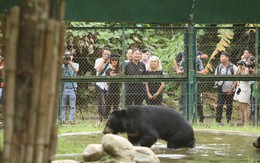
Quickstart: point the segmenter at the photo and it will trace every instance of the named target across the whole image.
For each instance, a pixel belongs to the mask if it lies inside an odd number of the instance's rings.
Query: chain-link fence
[[[173,68],[173,64],[174,54],[184,50],[184,34],[185,28],[177,28],[163,27],[161,28],[79,28],[72,28],[68,30],[65,48],[73,53],[73,61],[79,64],[79,69],[77,78],[69,80],[69,82],[64,82],[62,88],[64,88],[65,83],[69,84],[73,81],[77,81],[76,105],[78,120],[93,119],[100,122],[105,120],[112,110],[123,109],[130,105],[163,105],[176,108],[179,112],[179,91],[180,80]],[[130,60],[134,60],[143,63],[134,66]],[[61,95],[60,104],[63,104],[65,97]],[[155,65],[148,61],[155,60]],[[165,77],[169,78],[165,82]],[[64,110],[61,105],[60,110]],[[67,123],[71,119],[67,118]],[[146,92],[148,87],[149,93]],[[66,97],[68,102],[69,97]],[[69,113],[66,114],[69,118]],[[70,107],[67,106],[68,111]],[[97,68],[101,65],[101,68]]]
[[[196,27],[194,33],[194,44],[197,51],[193,58],[186,54],[191,54],[190,44],[185,41],[189,32],[186,27],[88,27],[74,28],[67,29],[66,41],[64,45],[65,53],[64,60],[72,60],[75,64],[65,61],[62,67],[63,73],[61,84],[61,93],[59,97],[59,120],[69,123],[78,124],[84,121],[89,121],[94,124],[105,120],[110,112],[117,109],[124,109],[129,105],[161,105],[170,107],[181,113],[193,122],[212,123],[253,124],[258,121],[256,117],[259,113],[259,104],[260,92],[258,85],[257,69],[258,64],[259,33],[257,28],[235,27]],[[189,89],[195,80],[196,89],[194,93]],[[191,62],[194,64],[194,68],[197,72],[192,76]],[[128,55],[133,56],[128,59]],[[220,53],[226,51],[229,53]]]
[[[82,120],[89,117],[89,113],[99,121],[107,117],[108,113],[114,109],[122,109],[129,105],[149,105],[153,104],[162,105],[174,108],[178,111],[186,113],[189,102],[187,88],[188,81],[185,77],[186,66],[185,61],[185,46],[184,44],[186,28],[180,28],[160,27],[158,28],[72,28],[68,29],[66,47],[73,47],[74,57],[74,61],[79,63],[79,69],[78,76],[82,81],[77,89],[77,101],[76,105]],[[236,75],[236,77],[247,75],[244,70],[250,71],[248,75],[253,74],[257,67],[255,61],[251,61],[253,57],[247,57],[244,51],[248,52],[257,59],[258,49],[258,29],[252,28],[240,28],[236,27],[228,28],[221,28],[217,27],[205,28],[196,28],[197,56],[195,67],[198,76],[196,84],[197,85],[194,105],[191,117],[200,122],[206,123],[219,122],[228,122],[237,124],[244,123],[253,123],[253,114],[258,114],[257,109],[257,103],[253,102],[252,92],[253,82],[241,77],[240,82],[234,82],[237,80],[228,81],[220,75]],[[119,62],[120,74],[115,77],[109,73],[101,77],[96,75],[95,62],[98,58],[102,58],[102,49],[109,46],[111,55],[116,54],[120,57],[117,62]],[[139,47],[139,60],[144,63],[147,73],[133,72],[129,72],[129,67],[132,68],[131,64],[125,62],[130,49],[132,49]],[[154,63],[147,61],[151,58],[156,61],[158,58],[163,68],[154,70],[148,68]],[[224,60],[228,55],[230,67],[226,68],[226,61],[220,61],[221,51],[227,51],[229,54],[224,55]],[[234,100],[235,91],[240,87],[242,91],[239,99]],[[218,94],[215,88],[216,80],[222,90]],[[245,60],[245,66],[238,66],[237,62],[241,60]],[[99,87],[95,87],[95,82],[99,82],[103,80],[107,86],[98,83]],[[213,76],[220,76],[215,80],[209,79]],[[251,90],[243,87],[246,85],[251,86]],[[228,88],[233,86],[233,90],[229,93]],[[150,100],[156,96],[158,100]],[[217,68],[220,63],[223,68]],[[117,87],[112,84],[117,82]],[[110,60],[111,65],[114,58]],[[153,89],[151,93],[149,86]],[[257,111],[251,113],[252,109]],[[159,90],[160,86],[164,88]],[[188,55],[188,60],[191,59]]]
[[[249,79],[257,73],[258,63],[259,34],[258,29],[233,27],[234,28],[197,28],[197,50],[203,51],[204,53],[209,55],[209,59],[204,60],[205,73],[217,76],[224,75],[222,76],[229,75],[230,82],[228,78],[218,77],[215,81],[209,80],[210,76],[203,78],[201,95],[203,103],[203,107],[204,115],[207,120],[211,119],[219,123],[232,123],[240,125],[249,124],[254,124],[258,120],[254,117],[259,116],[258,91],[258,83],[256,78]],[[236,76],[238,78],[232,80],[232,76]],[[221,53],[221,51],[226,51],[229,53]]]

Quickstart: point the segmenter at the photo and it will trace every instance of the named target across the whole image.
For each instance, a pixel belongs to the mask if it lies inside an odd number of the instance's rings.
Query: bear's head
[[[260,148],[260,137],[258,137],[258,138],[254,143],[253,141],[253,146],[256,148]]]
[[[126,110],[116,110],[112,112],[109,116],[106,122],[106,125],[103,131],[104,134],[108,134],[110,133],[115,134],[119,134],[117,133],[122,132],[124,131],[123,124],[125,118],[126,112]]]

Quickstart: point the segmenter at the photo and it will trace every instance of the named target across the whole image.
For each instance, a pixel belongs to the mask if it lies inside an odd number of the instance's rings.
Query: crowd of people
[[[216,81],[214,87],[217,92],[216,112],[215,119],[217,123],[222,123],[223,106],[226,105],[226,120],[229,124],[232,118],[233,106],[234,101],[237,101],[240,114],[241,125],[247,125],[250,121],[254,124],[256,120],[256,114],[259,114],[260,106],[260,81],[228,81]],[[106,47],[102,51],[102,57],[96,59],[94,67],[96,71],[96,76],[104,76],[113,77],[122,75],[123,70],[124,68],[124,75],[163,75],[163,71],[161,62],[158,56],[151,55],[151,52],[145,49],[133,48],[135,49],[127,49],[125,55],[126,60],[121,63],[119,54],[111,54],[111,50]],[[162,105],[163,97],[163,91],[165,86],[165,82],[144,82],[128,83],[125,84],[125,106],[137,105],[141,105],[145,104],[150,105]],[[255,58],[249,49],[245,49],[239,61],[235,64],[230,62],[230,54],[225,51],[220,53],[219,63],[215,69],[215,75],[238,75],[240,76],[252,74],[260,74],[260,64],[258,60],[258,65],[255,65]],[[101,121],[105,121],[110,113],[111,109],[116,110],[120,109],[121,82],[117,81],[118,82],[96,82],[96,91],[98,102],[98,113]],[[67,103],[69,100],[69,112],[68,123],[75,124],[76,110],[76,100],[77,82],[63,82],[61,89],[61,102],[60,117],[61,123],[67,123],[66,110]],[[65,50],[62,67],[62,77],[76,77],[79,70],[79,64],[72,61],[75,49],[71,48]],[[203,123],[204,119],[202,100],[202,83],[198,81],[196,89],[197,93],[197,106],[196,104],[197,115],[199,122]],[[184,73],[185,62],[184,51],[182,51],[173,59],[173,67],[177,74],[180,75]],[[204,74],[204,67],[203,60],[208,58],[208,55],[201,51],[197,51],[196,66],[197,74]],[[181,114],[184,110],[186,86],[184,82],[180,83],[179,108]],[[0,53],[0,76],[3,76],[4,59]],[[0,99],[2,99],[4,85],[4,81],[0,83]]]
[[[249,119],[248,106],[251,106],[251,112],[250,116],[253,124],[255,121],[255,108],[259,113],[260,99],[259,101],[260,93],[260,87],[258,87],[258,82],[248,81],[216,81],[217,89],[217,104],[215,118],[217,123],[222,123],[223,106],[226,105],[226,120],[229,124],[232,118],[233,104],[234,100],[238,102],[241,120],[241,124],[246,125],[249,123]],[[165,82],[148,82],[144,83],[140,82],[138,83],[126,83],[125,86],[125,103],[126,107],[132,105],[143,105],[145,101],[147,105],[162,105],[163,96],[162,93],[165,86]],[[126,50],[126,59],[124,62],[125,75],[163,75],[162,67],[158,56],[152,56],[148,50],[141,50],[137,48]],[[215,75],[247,75],[251,73],[255,74],[255,68],[253,65],[254,62],[252,53],[249,49],[245,49],[240,61],[236,64],[230,63],[230,54],[225,51],[220,53],[220,63],[216,66]],[[106,119],[113,105],[113,110],[119,109],[120,91],[120,83],[107,85],[107,83],[103,82],[103,87],[98,88],[99,106],[99,113],[101,121]],[[96,60],[95,68],[98,75],[101,70],[107,71],[103,76],[108,76],[121,75],[122,69],[122,64],[120,63],[119,56],[111,54],[107,48],[103,50],[102,58]],[[202,83],[198,80],[196,89],[197,93],[197,106],[196,104],[197,115],[199,122],[203,123],[204,119],[202,100]],[[184,57],[184,51],[181,51],[175,58],[173,61],[173,68],[175,69],[176,73],[180,75],[184,73],[185,60]],[[197,51],[196,66],[197,74],[204,74],[204,67],[203,60],[208,59],[208,55],[201,51]],[[180,83],[180,88],[179,105],[180,113],[183,113],[184,108],[185,92],[186,87],[185,83]],[[118,65],[111,69],[116,69],[115,75],[109,67],[112,65]],[[110,59],[110,66],[104,66]],[[97,68],[98,65],[103,68]]]
[[[229,124],[232,118],[233,106],[234,101],[237,101],[240,114],[241,125],[246,125],[250,123],[254,124],[256,121],[256,114],[259,115],[260,105],[260,81],[225,81],[216,81],[214,87],[217,92],[217,97],[215,113],[215,122],[222,124],[223,115],[223,108],[226,104],[226,122]],[[162,75],[164,74],[159,56],[154,56],[148,50],[136,48],[126,50],[125,59],[121,64],[120,55],[116,54],[112,54],[110,48],[106,47],[102,49],[102,56],[96,59],[94,67],[96,71],[96,76],[102,76],[113,77],[122,75],[124,68],[124,75]],[[165,82],[130,82],[125,83],[125,106],[138,105],[162,105]],[[225,51],[220,53],[219,64],[216,66],[214,75],[234,75],[243,76],[251,74],[260,74],[260,61],[255,62],[255,58],[250,49],[245,49],[241,58],[236,64],[231,62],[229,53]],[[101,122],[106,120],[111,110],[119,110],[122,83],[119,81],[116,82],[96,82],[95,85],[98,103],[98,112]],[[69,100],[69,112],[68,123],[75,124],[76,110],[76,100],[77,82],[63,82],[61,88],[61,98],[60,117],[61,123],[67,123],[66,110],[67,103]],[[66,48],[63,56],[62,73],[62,77],[76,77],[79,70],[79,64],[72,61],[75,53],[75,48]],[[197,95],[196,99],[197,103],[196,105],[197,117],[199,122],[203,123],[204,119],[202,100],[202,92],[203,84],[198,80],[196,87]],[[173,68],[179,76],[184,73],[185,61],[184,51],[180,51],[173,60]],[[208,59],[208,55],[201,51],[197,51],[195,68],[197,74],[204,74],[204,59]],[[182,115],[184,110],[186,86],[182,81],[180,84],[179,105],[179,110]],[[4,60],[0,49],[0,77],[3,78]],[[2,101],[4,82],[0,82],[0,100]]]
[[[163,75],[162,67],[160,60],[157,56],[152,56],[148,50],[142,50],[138,48],[130,49],[126,50],[126,60],[121,63],[120,60],[120,56],[117,54],[112,54],[109,48],[106,47],[102,49],[102,56],[95,60],[94,68],[96,71],[96,76],[102,76],[113,77],[122,75],[123,67],[125,75]],[[140,82],[136,83],[125,83],[125,103],[126,107],[132,105],[142,105],[144,102],[148,105],[161,105],[163,99],[163,95],[162,95],[165,84],[164,82]],[[95,88],[97,97],[98,107],[98,111],[99,117],[101,122],[105,122],[111,110],[118,110],[120,101],[121,89],[121,82],[95,82]],[[76,106],[76,98],[77,82],[62,82],[60,118],[61,123],[66,123],[75,124]],[[74,62],[73,61],[73,57],[74,51],[68,48],[65,51],[63,58],[62,73],[62,77],[72,77],[76,76],[79,69],[79,64]],[[68,123],[66,120],[66,105],[69,100],[69,112]]]
[[[117,54],[111,54],[111,51],[107,48],[102,49],[102,57],[97,59],[96,59],[94,68],[96,69],[96,76],[107,76],[111,77],[118,76],[122,75],[122,69],[124,68],[125,75],[163,75],[162,67],[160,61],[160,59],[156,56],[152,56],[148,50],[142,50],[138,48],[130,49],[126,50],[126,60],[122,63],[120,63],[120,56]],[[141,82],[137,83],[125,83],[125,103],[126,107],[132,105],[141,105],[145,102],[149,105],[161,105],[163,98],[162,93],[165,86],[165,82],[152,82],[154,83],[146,82],[144,83]],[[119,108],[121,84],[120,82],[109,82],[111,83],[103,82],[97,82],[96,87],[98,99],[98,110],[100,121],[105,121],[109,114],[111,109],[118,110]]]
[[[259,107],[260,107],[259,103],[260,91],[259,82],[251,81],[219,81],[215,83],[215,87],[218,92],[217,98],[216,119],[216,123],[221,123],[222,117],[222,113],[224,104],[226,104],[227,109],[226,110],[226,120],[229,124],[232,118],[233,105],[233,101],[237,101],[240,113],[240,120],[241,120],[240,124],[245,125],[249,124],[249,117],[254,125],[255,121],[255,108],[259,114]],[[236,75],[243,76],[256,73],[255,69],[259,74],[260,67],[259,60],[258,63],[257,68],[255,68],[255,58],[252,53],[249,49],[245,49],[243,54],[240,59],[236,64],[231,63],[230,58],[230,54],[227,52],[222,52],[220,56],[220,64],[216,67],[215,71],[215,75]],[[251,109],[251,113],[249,114],[248,110],[249,105]]]
[[[260,103],[260,82],[248,81],[225,81],[216,81],[214,87],[217,91],[217,102],[215,117],[216,123],[222,123],[223,106],[226,105],[226,120],[228,124],[231,121],[234,101],[238,102],[241,120],[241,124],[246,125],[249,123],[249,118],[253,124],[255,121],[255,112],[259,113]],[[163,70],[159,56],[153,56],[149,50],[136,48],[126,50],[125,56],[125,60],[121,63],[120,55],[112,53],[110,49],[106,47],[102,51],[102,56],[95,60],[94,68],[96,71],[96,76],[105,76],[113,78],[113,77],[122,75],[122,71],[126,75],[163,75]],[[162,105],[163,97],[163,93],[165,86],[165,82],[160,81],[156,82],[125,82],[125,106],[138,105]],[[101,122],[105,122],[111,110],[111,109],[116,110],[120,109],[120,103],[122,83],[120,81],[112,82],[96,82],[95,87],[98,103],[98,113]],[[249,49],[245,49],[240,61],[235,64],[231,63],[229,53],[225,51],[221,53],[219,63],[215,69],[215,75],[239,75],[260,74],[260,68],[257,72],[254,65],[255,61],[252,53]],[[77,82],[62,82],[60,118],[61,123],[67,123],[66,110],[67,101],[69,101],[69,113],[68,122],[71,124],[75,124],[76,111],[76,100]],[[66,49],[63,58],[62,73],[62,77],[76,77],[79,70],[79,64],[72,61],[75,52],[73,49]],[[202,96],[203,84],[199,80],[196,84],[197,97],[196,98],[197,103],[196,105],[197,117],[199,122],[203,123],[205,118],[203,113]],[[179,76],[184,73],[185,61],[184,51],[179,52],[173,60],[173,68]],[[201,51],[197,51],[196,64],[196,74],[204,74],[204,65],[203,61],[209,56]],[[179,105],[180,113],[183,113],[184,109],[186,87],[185,83],[181,82],[180,87]],[[250,105],[251,111],[249,115],[248,108]],[[0,55],[0,61],[4,60]]]

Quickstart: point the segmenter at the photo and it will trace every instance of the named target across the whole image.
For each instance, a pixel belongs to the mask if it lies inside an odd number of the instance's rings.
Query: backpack
[[[231,73],[233,76],[234,74],[234,70],[233,66],[235,66],[233,64],[229,64],[227,68],[227,72],[229,68]],[[218,65],[216,69],[217,69],[217,75],[219,75],[221,71],[220,65]]]

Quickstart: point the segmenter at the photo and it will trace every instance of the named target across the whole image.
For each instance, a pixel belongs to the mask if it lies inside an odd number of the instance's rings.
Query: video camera
[[[246,67],[251,68],[255,68],[255,63],[253,62],[248,62],[250,63],[246,63]]]
[[[249,62],[248,62],[241,60],[237,62],[237,65],[240,66],[244,65],[248,68],[255,68],[255,58],[254,57],[250,57],[250,58]]]
[[[256,57],[252,56],[249,58],[249,62],[246,63],[246,67],[251,68],[255,68],[255,58]]]

